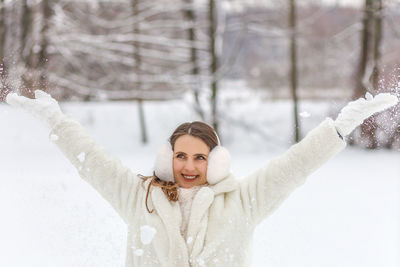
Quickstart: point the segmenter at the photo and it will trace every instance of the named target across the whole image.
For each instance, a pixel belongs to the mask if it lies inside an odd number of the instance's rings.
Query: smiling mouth
[[[185,181],[190,182],[191,182],[195,180],[200,176],[198,175],[182,175]]]

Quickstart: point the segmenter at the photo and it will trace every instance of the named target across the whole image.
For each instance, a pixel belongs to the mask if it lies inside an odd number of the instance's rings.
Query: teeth
[[[184,176],[185,179],[194,179],[197,177],[195,176]]]

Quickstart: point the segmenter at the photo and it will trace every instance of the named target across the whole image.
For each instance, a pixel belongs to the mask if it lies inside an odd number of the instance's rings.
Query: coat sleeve
[[[50,134],[50,138],[74,166],[78,171],[80,176],[97,190],[112,206],[126,223],[129,215],[132,214],[132,208],[136,206],[137,196],[137,191],[140,187],[139,183],[140,179],[127,167],[122,164],[119,160],[110,155],[89,136],[84,128],[77,122],[69,118],[65,117],[54,126]]]
[[[327,118],[318,126],[307,134],[305,138],[300,142],[294,145],[282,155],[270,161],[267,165],[240,181],[240,192],[243,206],[245,213],[249,216],[251,221],[257,224],[275,210],[289,195],[292,191],[305,182],[307,176],[343,149],[347,145],[339,136],[333,124],[333,119]]]

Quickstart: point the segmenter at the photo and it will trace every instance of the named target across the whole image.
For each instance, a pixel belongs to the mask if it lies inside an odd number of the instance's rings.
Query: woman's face
[[[174,147],[173,169],[175,181],[177,182],[180,187],[187,188],[191,187],[205,184],[207,181],[206,176],[207,178],[208,155],[209,157],[210,150],[204,141],[199,138],[189,135],[183,135],[176,140]]]

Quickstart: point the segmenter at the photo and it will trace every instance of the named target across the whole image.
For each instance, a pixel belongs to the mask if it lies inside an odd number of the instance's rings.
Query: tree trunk
[[[28,68],[32,67],[34,59],[33,60],[32,45],[29,45],[32,40],[29,39],[29,35],[32,34],[33,26],[33,14],[32,10],[29,6],[28,4],[28,0],[23,0],[22,7],[23,8],[21,18],[21,28],[22,26],[21,33],[21,58],[22,60]]]
[[[191,49],[191,57],[192,69],[191,74],[192,74],[195,81],[193,81],[193,85],[192,85],[195,103],[195,110],[201,118],[203,120],[205,120],[204,112],[201,106],[199,98],[200,85],[198,80],[199,70],[199,66],[197,54],[197,49],[193,46]],[[188,8],[184,9],[184,14],[187,20],[191,23],[191,27],[188,30],[188,37],[191,42],[194,42],[196,39],[195,27],[196,17],[193,8]],[[184,2],[188,5],[194,2],[192,1],[194,0],[184,0]]]
[[[34,68],[35,61],[32,43],[34,39],[29,36],[33,34],[33,12],[31,8],[28,4],[28,0],[23,0],[22,6],[21,25],[21,46],[20,56],[21,60],[24,64],[26,69],[22,75],[21,79],[22,81],[22,86],[20,89],[20,93],[28,97],[33,98],[34,96],[34,91],[35,77],[33,68]]]
[[[6,70],[6,66],[4,58],[6,52],[5,50],[7,29],[6,18],[5,20],[6,13],[5,0],[0,0],[0,102],[4,101],[6,96],[10,92],[10,88],[7,79]]]
[[[379,73],[377,64],[380,56],[379,45],[380,47],[381,31],[377,28],[381,26],[381,22],[380,13],[382,6],[378,4],[378,10],[376,7],[373,0],[365,0],[365,7],[363,21],[363,28],[361,38],[361,48],[360,60],[358,70],[358,74],[356,78],[356,86],[353,99],[356,99],[364,96],[367,91],[369,82],[371,82],[372,87],[376,90],[377,86]],[[365,120],[361,127],[361,135],[360,137],[361,145],[370,149],[374,149],[378,147],[378,142],[376,134],[377,123],[374,116],[372,116]],[[370,61],[371,49],[373,49],[373,67],[370,78],[368,80],[366,76],[367,75],[366,71]],[[378,21],[374,17],[375,15],[379,16]],[[377,10],[380,14],[376,14]],[[378,30],[378,32],[374,31]]]
[[[43,23],[41,31],[41,45],[39,53],[39,59],[38,57],[37,67],[40,72],[40,87],[44,90],[46,90],[47,85],[46,80],[46,69],[45,69],[47,64],[48,58],[47,50],[49,41],[48,40],[48,32],[50,19],[52,14],[49,0],[42,0],[42,9]]]
[[[2,71],[1,69],[0,74],[3,73],[5,67],[4,62],[5,48],[6,38],[7,28],[5,16],[6,16],[5,0],[0,0],[0,61],[2,65],[1,64]]]
[[[293,141],[298,142],[300,139],[300,129],[298,113],[298,102],[297,89],[298,81],[297,58],[297,37],[296,14],[296,6],[294,0],[289,0],[290,4],[289,24],[290,38],[290,82],[293,105],[294,127],[294,132],[295,140]]]
[[[382,29],[383,31],[382,24],[383,8],[382,4],[382,0],[375,0],[374,3],[374,39],[373,62],[373,70],[371,80],[372,86],[376,92],[379,88],[379,79],[380,73],[379,68],[381,56],[381,51]]]
[[[218,60],[216,52],[216,5],[215,0],[209,0],[209,13],[208,11],[209,19],[209,29],[210,43],[209,50],[211,58],[210,72],[211,74],[211,109],[212,125],[215,131],[218,132],[218,116],[217,105],[218,81],[216,76],[217,72],[218,64]]]
[[[361,46],[359,61],[359,66],[358,64],[355,80],[356,78],[356,83],[353,95],[353,100],[364,96],[366,92],[366,86],[364,83],[364,77],[366,72],[367,64],[369,56],[371,37],[372,33],[371,30],[371,26],[373,14],[372,4],[373,0],[365,0],[364,14],[362,22]]]
[[[373,25],[373,69],[369,80],[371,83],[372,87],[375,92],[378,92],[379,88],[379,76],[380,78],[379,62],[381,57],[380,48],[382,36],[382,0],[376,0],[372,2],[373,8],[373,17],[371,29]],[[372,149],[377,149],[379,141],[376,133],[378,126],[375,116],[372,116],[363,123],[362,128],[362,133],[367,139],[367,148]]]
[[[139,41],[134,41],[133,44],[133,48],[134,50],[133,55],[135,63],[135,67],[134,71],[135,71],[138,78],[138,82],[136,84],[137,88],[140,90],[142,89],[141,74],[141,66],[140,45]],[[145,117],[144,113],[143,104],[143,100],[139,98],[138,103],[138,110],[139,118],[141,133],[141,140],[144,144],[148,142]],[[139,12],[138,6],[139,2],[139,0],[132,0],[131,2],[132,12],[133,17],[138,16]],[[140,34],[140,28],[138,22],[133,25],[133,33],[136,34]]]
[[[141,135],[141,139],[142,143],[146,144],[148,141],[147,134],[147,130],[146,125],[144,112],[143,105],[143,100],[138,100],[138,105],[139,117],[140,123]]]

